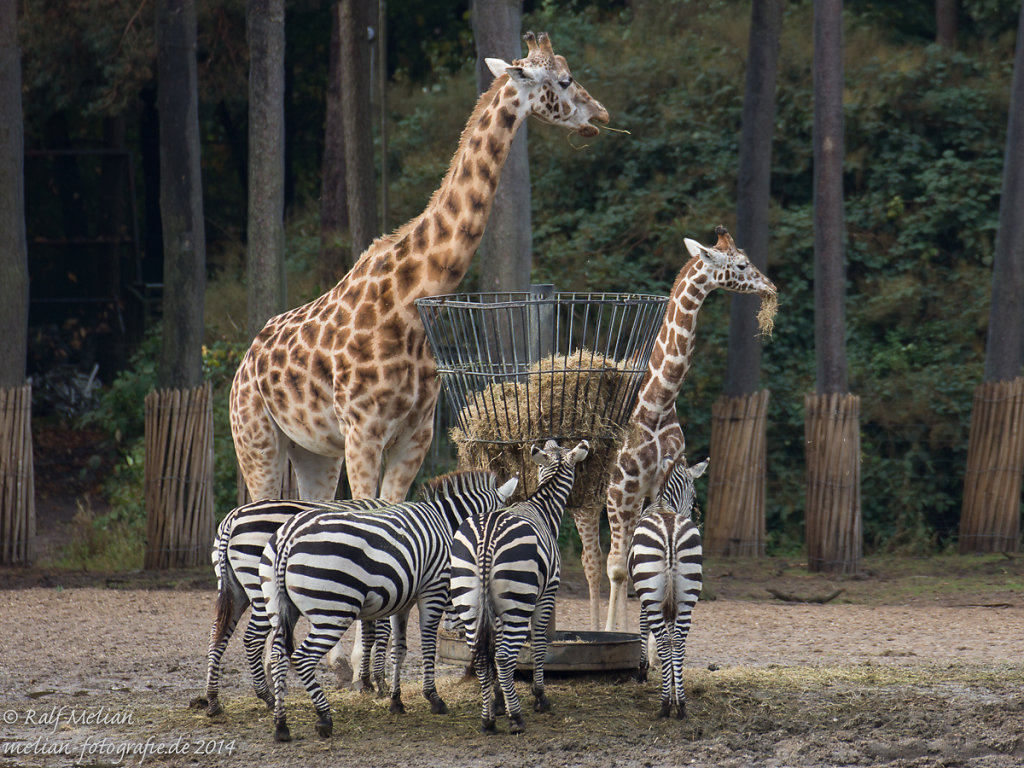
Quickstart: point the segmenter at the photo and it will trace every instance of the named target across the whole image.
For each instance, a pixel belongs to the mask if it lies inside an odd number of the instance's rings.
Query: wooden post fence
[[[806,524],[806,539],[809,570],[854,573],[859,569],[862,550],[860,487],[859,397],[851,394],[807,394],[805,398],[805,443],[807,471]]]
[[[1020,540],[1021,489],[1024,470],[1024,378],[1019,377],[1011,381],[985,382],[974,391],[958,548],[961,554],[976,552],[1018,552]]]
[[[770,394],[767,389],[748,396],[721,397],[713,404],[709,475],[708,506],[704,529],[704,552],[711,555],[761,557],[765,552],[766,424],[767,408]]]
[[[34,475],[31,424],[31,384],[20,387],[0,389],[0,564],[29,564],[34,560],[35,552],[36,518],[34,499]]]
[[[164,569],[208,564],[210,548],[214,533],[213,498],[213,430],[211,388],[208,382],[192,390],[159,390],[150,392],[145,401],[146,485],[147,532],[144,565],[145,569]]]

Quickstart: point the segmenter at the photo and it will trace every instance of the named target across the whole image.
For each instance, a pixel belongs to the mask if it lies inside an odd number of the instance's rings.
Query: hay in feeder
[[[761,293],[761,304],[758,313],[756,317],[761,335],[769,338],[772,336],[774,327],[774,319],[777,312],[778,304],[777,293]]]
[[[553,437],[565,446],[585,438],[591,443],[588,458],[576,467],[576,478],[567,505],[570,509],[602,505],[613,451],[617,448],[624,424],[631,414],[623,407],[647,370],[581,348],[569,356],[558,355],[546,358],[533,365],[517,378],[493,383],[473,394],[458,419],[465,428],[453,427],[450,438],[457,447],[459,466],[465,469],[490,469],[503,478],[516,474],[520,480],[516,498],[524,498],[537,489],[537,469],[530,457],[530,446]]]

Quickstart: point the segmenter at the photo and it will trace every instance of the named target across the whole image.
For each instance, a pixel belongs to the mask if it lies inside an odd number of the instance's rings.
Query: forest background
[[[982,378],[1018,4],[1010,0],[965,0],[959,4],[957,47],[936,45],[934,2],[848,2],[845,11],[845,193],[849,391],[861,396],[861,494],[866,551],[934,552],[956,542],[973,391]],[[553,283],[558,290],[666,293],[685,258],[684,236],[708,242],[717,223],[735,230],[736,179],[749,17],[748,2],[553,1],[524,4],[523,29],[546,30],[588,90],[609,109],[613,128],[585,145],[536,122],[529,129],[533,232],[533,282]],[[157,192],[147,180],[147,121],[153,121],[155,52],[152,9],[144,2],[24,0],[21,24],[26,150],[107,146],[113,138],[136,155],[138,226],[143,271],[160,262]],[[788,2],[784,17],[779,63],[771,187],[771,237],[766,272],[780,289],[775,335],[763,345],[762,384],[772,392],[767,433],[769,553],[802,547],[805,498],[803,396],[814,389],[812,171],[812,2]],[[208,264],[204,369],[215,388],[216,509],[221,516],[236,503],[235,463],[225,407],[230,379],[249,341],[245,328],[247,50],[244,0],[198,4],[200,120]],[[387,148],[374,156],[389,178],[387,231],[419,213],[444,173],[476,97],[472,32],[465,3],[388,2]],[[319,0],[289,1],[286,22],[286,221],[288,306],[307,301],[330,286],[316,273],[331,3]],[[103,428],[117,457],[99,514],[88,516],[90,539],[67,557],[108,556],[129,567],[143,536],[143,399],[156,381],[159,323],[154,317],[126,364],[78,420]],[[695,357],[678,405],[692,460],[708,454],[712,403],[723,391],[730,297],[722,293],[702,308]],[[95,200],[32,207],[31,177],[27,182],[29,233],[45,219],[89,214]],[[70,345],[42,334],[29,346],[39,376],[53,347]],[[423,474],[451,467],[441,439]],[[471,271],[461,289],[476,291],[480,276]]]

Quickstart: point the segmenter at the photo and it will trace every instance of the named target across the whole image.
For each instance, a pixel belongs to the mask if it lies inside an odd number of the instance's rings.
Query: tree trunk
[[[815,342],[817,365],[817,390],[819,394],[845,393],[848,387],[845,348],[845,287],[843,185],[843,59],[842,0],[819,0],[814,7],[814,166],[813,195],[814,199],[815,299]]]
[[[247,8],[247,31],[250,54],[249,93],[249,177],[247,226],[248,330],[250,339],[261,330],[268,319],[284,310],[286,301],[284,255],[284,91],[285,21],[284,0],[249,0]]]
[[[29,289],[24,192],[23,128],[21,91],[21,65],[18,41],[17,0],[0,0],[0,112],[4,117],[0,122],[0,272],[3,276],[0,285],[0,357],[4,362],[0,369],[0,389],[21,387],[25,384],[28,323]]]
[[[524,291],[529,289],[532,254],[531,215],[531,197],[527,143],[527,128],[525,123],[519,130],[510,149],[495,196],[489,220],[480,247],[480,289],[484,291]],[[510,61],[522,57],[521,25],[522,0],[473,0],[471,10],[477,53],[477,86],[480,93],[488,89],[494,77],[484,62],[489,56]]]
[[[945,48],[954,49],[956,45],[957,27],[957,0],[935,0],[936,38],[936,43]]]
[[[752,263],[764,273],[769,240],[770,180],[777,66],[782,22],[782,0],[766,0],[752,3],[751,22],[739,159],[736,242],[745,249]],[[731,397],[754,394],[759,386],[760,375],[761,347],[757,337],[757,314],[760,298],[754,295],[733,295],[731,299],[728,354],[725,395]]]
[[[340,36],[340,78],[342,99],[341,103],[349,225],[354,260],[367,248],[379,231],[376,198],[376,185],[374,177],[370,64],[371,51],[366,29],[376,21],[369,4],[363,0],[340,0],[339,30]]]
[[[845,351],[845,295],[843,185],[843,57],[842,0],[820,0],[814,4],[814,139],[815,342],[817,366],[817,393],[805,397],[805,439],[807,467],[806,535],[809,567],[813,571],[854,572],[859,566],[862,543],[861,524],[859,445],[859,398],[847,393],[847,369]]]
[[[1024,360],[1024,247],[1024,218],[1020,215],[1024,207],[1024,83],[1024,4],[1023,2],[1018,26],[1007,134],[1004,156],[1004,174],[1000,201],[999,226],[996,239],[993,271],[992,294],[986,351],[985,381],[1011,380],[1021,375],[1021,367]]]
[[[196,32],[195,9],[192,0],[159,0],[157,4],[158,102],[160,125],[160,192],[164,250],[163,342],[157,385],[169,388],[198,387],[202,381],[201,355],[205,282],[205,237],[202,206],[196,65]]]
[[[320,246],[317,270],[319,283],[322,289],[330,288],[351,266],[353,261],[350,250],[343,242],[344,235],[349,226],[346,189],[346,171],[342,111],[342,97],[340,77],[340,2],[334,2],[331,8],[332,21],[326,101],[324,152],[322,163],[322,186],[320,216]]]

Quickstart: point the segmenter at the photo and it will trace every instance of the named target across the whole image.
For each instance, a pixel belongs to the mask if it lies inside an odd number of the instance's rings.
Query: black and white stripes
[[[495,670],[514,733],[522,732],[524,726],[520,703],[514,687],[513,675],[520,650],[531,630],[534,667],[532,691],[537,711],[546,711],[551,706],[544,692],[544,660],[547,650],[546,630],[553,610],[555,594],[560,582],[559,526],[574,479],[575,465],[586,457],[589,447],[585,440],[568,451],[549,439],[544,449],[532,448],[533,460],[541,466],[538,490],[526,500],[489,515],[468,517],[457,530],[452,547],[451,600],[455,613],[464,625],[483,699],[482,731],[495,731],[494,674]]]
[[[704,474],[708,459],[689,469],[681,455],[668,469],[668,476],[658,497],[644,512],[634,532],[628,555],[627,564],[640,604],[641,659],[638,672],[639,679],[646,680],[648,665],[647,639],[649,631],[655,637],[662,675],[660,718],[670,716],[673,704],[679,718],[685,717],[686,709],[682,677],[682,666],[693,606],[697,603],[702,585],[702,549],[700,533],[691,518],[694,502],[694,480]]]
[[[268,613],[275,628],[271,660],[275,691],[275,739],[290,740],[283,703],[289,657],[311,697],[318,716],[317,731],[322,736],[330,736],[333,727],[329,704],[315,677],[315,666],[355,619],[377,619],[396,615],[391,656],[394,664],[391,711],[401,711],[400,672],[405,653],[405,626],[411,606],[418,604],[424,664],[424,693],[435,713],[447,710],[435,688],[433,673],[438,624],[448,598],[451,540],[461,521],[472,515],[483,515],[503,505],[516,486],[514,479],[498,489],[495,476],[488,472],[460,472],[433,481],[430,501],[401,503],[371,512],[350,512],[302,515],[278,531],[275,551],[268,545],[260,562],[260,575]],[[298,648],[292,650],[292,630],[300,613],[308,618],[311,630]]]

